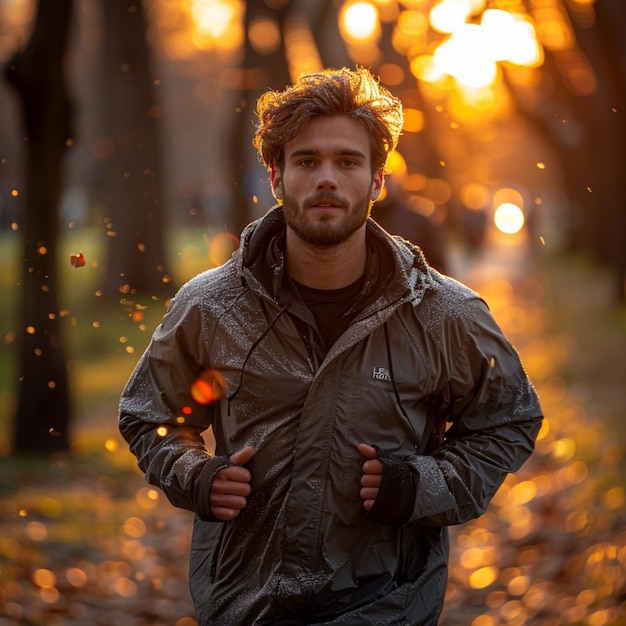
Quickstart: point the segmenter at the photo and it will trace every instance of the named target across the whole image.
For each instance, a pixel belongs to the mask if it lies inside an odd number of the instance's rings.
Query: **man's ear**
[[[282,179],[279,172],[273,168],[270,173],[270,181],[273,194],[276,200],[282,200],[283,193],[282,192]]]
[[[381,168],[376,174],[373,180],[370,197],[372,202],[377,201],[383,189],[384,181],[384,176],[383,171]]]

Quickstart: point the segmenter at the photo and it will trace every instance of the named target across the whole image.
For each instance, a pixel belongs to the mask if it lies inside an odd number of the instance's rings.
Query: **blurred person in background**
[[[372,211],[372,218],[391,235],[398,235],[406,239],[420,248],[430,266],[442,273],[448,273],[445,241],[441,227],[429,217],[420,213],[412,206],[411,199],[400,183],[387,176],[385,180],[384,195],[375,204]]]
[[[517,470],[532,452],[542,419],[539,401],[516,353],[477,294],[429,266],[418,246],[384,231],[368,216],[382,189],[387,156],[396,146],[402,126],[402,104],[365,69],[343,69],[305,75],[283,91],[269,91],[259,99],[255,144],[270,173],[271,188],[278,204],[243,230],[239,249],[226,264],[200,274],[180,289],[132,375],[121,397],[119,425],[149,482],[160,487],[173,504],[195,512],[190,564],[190,588],[200,625],[393,624],[436,625],[447,585],[448,526],[479,517],[508,473]],[[216,450],[208,451],[202,433],[212,427]]]

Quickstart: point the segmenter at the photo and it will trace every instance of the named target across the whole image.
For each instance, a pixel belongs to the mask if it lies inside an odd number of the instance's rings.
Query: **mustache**
[[[348,204],[344,198],[338,194],[333,192],[323,191],[325,192],[319,192],[306,198],[304,202],[304,206],[313,206],[324,203],[342,207]]]

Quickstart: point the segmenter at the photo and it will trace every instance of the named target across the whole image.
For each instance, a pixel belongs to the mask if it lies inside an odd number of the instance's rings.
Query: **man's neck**
[[[365,228],[356,232],[347,240],[336,246],[326,247],[311,246],[300,239],[288,227],[286,242],[286,266],[289,276],[298,283],[316,289],[339,289],[353,283],[361,277],[365,270],[367,254],[366,245]]]

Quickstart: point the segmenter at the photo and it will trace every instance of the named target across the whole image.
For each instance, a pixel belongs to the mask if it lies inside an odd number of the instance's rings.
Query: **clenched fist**
[[[247,468],[243,467],[254,455],[254,450],[250,445],[231,455],[229,459],[232,465],[222,469],[218,472],[213,480],[210,491],[210,498],[211,512],[216,518],[226,521],[232,520],[239,515],[241,510],[247,506],[247,498],[251,492],[250,482],[251,474]]]
[[[364,502],[364,507],[368,512],[371,510],[378,495],[382,479],[383,465],[379,459],[376,449],[366,444],[359,444],[358,448],[361,454],[368,459],[364,462],[362,467],[363,471],[361,478],[361,486],[360,495]]]

